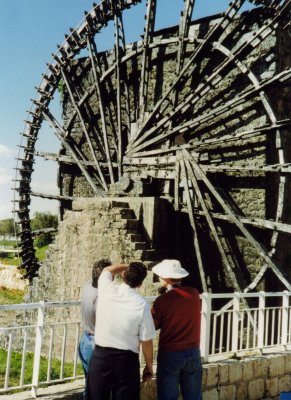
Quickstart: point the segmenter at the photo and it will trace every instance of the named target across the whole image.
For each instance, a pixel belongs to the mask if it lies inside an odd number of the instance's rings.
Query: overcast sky
[[[69,32],[69,27],[75,27],[82,21],[84,10],[89,11],[92,7],[92,2],[87,0],[0,0],[0,52],[1,56],[0,67],[0,219],[12,217],[13,181],[15,173],[17,151],[21,137],[19,133],[23,131],[26,112],[30,107],[30,100],[35,94],[35,87],[40,83],[41,75],[46,69],[46,63],[51,60],[51,54],[56,51],[56,46],[64,41],[64,34]],[[178,10],[183,0],[158,0],[158,27],[170,26],[176,24],[179,18]],[[195,0],[194,19],[224,11],[227,7],[229,1],[221,0]],[[125,21],[127,37],[130,41],[138,39],[143,30],[144,4],[137,11],[136,18],[129,15]],[[39,166],[33,177],[35,188],[46,186],[48,190],[51,185],[55,185],[55,170]],[[55,205],[51,202],[40,200],[33,204],[31,211],[55,211]],[[102,44],[105,48],[111,41],[105,34]],[[49,136],[46,143],[49,148]]]

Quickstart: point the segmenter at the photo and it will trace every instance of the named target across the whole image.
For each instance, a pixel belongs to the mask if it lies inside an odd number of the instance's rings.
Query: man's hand
[[[151,366],[145,366],[144,371],[143,369],[142,380],[143,382],[147,382],[151,380],[153,377],[153,370]]]
[[[142,350],[145,358],[146,366],[143,371],[142,378],[144,382],[151,380],[153,376],[153,340],[149,340],[147,341],[141,341]]]
[[[113,276],[120,274],[126,269],[128,268],[128,264],[114,264],[112,265],[107,267],[102,270],[110,272]]]

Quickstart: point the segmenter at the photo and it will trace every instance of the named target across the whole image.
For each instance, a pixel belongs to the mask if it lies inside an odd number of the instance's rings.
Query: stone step
[[[120,210],[120,214],[122,219],[135,219],[135,214],[134,210],[129,208],[125,208],[125,209]]]
[[[136,233],[132,233],[127,236],[129,236],[129,240],[132,242],[141,242],[145,241],[144,235],[142,234]]]
[[[125,202],[120,201],[116,201],[114,200],[111,202],[112,206],[112,207],[117,208],[122,208],[126,209],[129,208],[129,204]]]
[[[128,233],[134,233],[139,231],[140,227],[140,221],[136,219],[127,219],[127,228],[128,228],[130,232]]]
[[[149,248],[149,244],[146,242],[133,242],[132,245],[134,250],[147,250]]]
[[[142,255],[142,259],[146,261],[152,261],[152,262],[156,261],[156,264],[159,260],[160,262],[160,257],[158,251],[155,249],[147,249],[149,250],[145,250]]]

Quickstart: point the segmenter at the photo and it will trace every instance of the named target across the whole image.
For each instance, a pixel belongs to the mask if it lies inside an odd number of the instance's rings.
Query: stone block
[[[254,375],[253,366],[253,361],[251,360],[246,360],[241,363],[242,367],[243,380],[246,381],[253,379]]]
[[[229,365],[227,364],[220,364],[219,367],[218,375],[218,379],[219,385],[228,383],[229,377]]]
[[[270,397],[273,397],[278,395],[279,394],[278,377],[274,377],[276,378],[267,379],[266,382],[266,395]]]
[[[234,383],[240,381],[242,378],[242,365],[238,362],[231,364],[229,370],[229,381],[230,383]]]
[[[244,400],[248,398],[248,383],[244,381],[237,383],[236,396],[236,400]]]
[[[270,356],[269,361],[269,377],[271,378],[276,376],[280,376],[284,374],[284,369],[285,367],[284,362],[284,358],[280,355],[273,355],[275,356]]]
[[[287,392],[291,391],[291,375],[287,374],[289,375],[282,376],[284,377],[279,378],[278,387],[279,385],[279,392]]]
[[[226,386],[221,386],[219,389],[219,399],[222,400],[235,400],[236,398],[236,386],[234,385],[228,385]]]
[[[257,378],[258,377],[266,377],[268,374],[268,368],[269,364],[267,359],[262,357],[258,358],[255,358],[253,362],[253,373],[254,373],[253,377]]]
[[[218,391],[216,388],[214,389],[203,392],[203,400],[219,400],[219,396]]]
[[[285,373],[291,373],[291,353],[287,353],[284,358],[285,360]]]
[[[206,381],[207,387],[209,388],[213,386],[216,386],[218,382],[218,365],[214,364],[209,364],[206,369],[207,376]]]
[[[255,400],[262,399],[264,396],[265,387],[265,383],[263,378],[259,378],[248,383],[248,395],[250,400]]]

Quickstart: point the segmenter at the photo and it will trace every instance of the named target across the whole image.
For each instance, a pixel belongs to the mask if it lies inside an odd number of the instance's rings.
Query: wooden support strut
[[[259,255],[263,258],[269,267],[275,274],[278,278],[285,286],[290,292],[291,289],[291,285],[283,275],[282,273],[268,255],[266,251],[245,227],[243,224],[232,211],[231,209],[222,198],[218,192],[211,183],[205,174],[196,162],[191,156],[189,152],[183,149],[183,154],[191,163],[197,175],[201,179],[202,179],[209,190],[216,199],[224,211],[229,216],[231,220],[239,229],[257,251]]]
[[[45,112],[44,110],[44,116],[46,120],[50,123],[53,128],[55,134],[62,143],[65,149],[69,152],[76,163],[80,169],[83,173],[94,192],[98,195],[102,195],[100,190],[96,185],[87,171],[82,162],[78,157],[77,155],[70,144],[65,140],[65,133],[57,122],[55,118],[51,115],[49,111]]]
[[[197,89],[193,91],[175,109],[159,121],[153,128],[149,129],[141,136],[142,130],[131,147],[136,151],[137,151],[144,146],[137,146],[154,133],[161,127],[165,128],[171,119],[177,114],[184,113],[200,99],[201,93],[205,94],[205,91],[209,90],[212,86],[211,82],[214,81],[217,85],[217,78],[221,72],[227,68],[232,59],[227,58],[205,81],[204,84],[200,85]],[[242,43],[233,54],[233,57],[237,57],[242,53],[245,55],[246,50],[250,52],[260,44],[265,39],[272,29],[274,29],[278,25],[275,23],[276,17],[275,20],[265,24],[247,41]],[[257,92],[265,86],[267,81],[272,82],[273,78],[265,81],[265,84],[261,84],[260,87],[255,87],[254,91],[246,91],[249,97],[253,93],[257,94]],[[285,76],[285,80],[288,75],[285,70],[282,73],[277,75],[275,79],[279,80]],[[235,106],[237,102],[236,101],[230,102],[229,103]],[[281,15],[281,11],[277,13],[277,18]],[[226,107],[220,107],[225,111]],[[188,66],[193,70],[193,67]],[[218,79],[221,80],[222,76]]]
[[[104,190],[108,190],[107,184],[104,177],[103,173],[100,167],[99,162],[96,157],[95,151],[94,151],[91,139],[90,140],[89,134],[84,121],[80,110],[78,106],[70,86],[69,82],[65,73],[63,69],[62,71],[62,75],[71,99],[73,106],[77,112],[78,115],[80,119],[82,127],[82,129],[85,135],[93,158],[95,162],[95,165],[99,175]]]
[[[107,159],[110,178],[111,183],[114,183],[114,175],[112,166],[112,162],[110,152],[108,141],[108,135],[105,115],[105,111],[103,102],[103,98],[101,92],[100,82],[98,70],[96,65],[96,61],[97,53],[96,46],[94,40],[88,34],[87,40],[87,44],[89,51],[92,67],[97,98],[98,98],[100,112],[102,125],[103,138],[103,142]],[[106,189],[106,182],[105,187]]]
[[[142,62],[140,84],[139,107],[139,121],[142,122],[144,118],[145,113],[147,104],[148,84],[149,78],[149,65],[151,57],[151,50],[149,46],[152,41],[153,33],[155,28],[156,6],[156,0],[147,0],[147,8],[145,20],[146,21],[144,31],[143,45]]]
[[[213,118],[242,104],[247,100],[257,95],[260,91],[269,86],[271,86],[280,79],[278,78],[287,79],[291,76],[291,68],[282,72],[273,77],[261,82],[259,88],[256,87],[251,89],[247,89],[238,96],[212,111],[200,114],[197,112],[192,115],[199,115],[191,121],[188,121],[183,124],[176,127],[169,131],[160,133],[153,138],[141,143],[142,140],[139,141],[141,144],[134,147],[132,152],[136,152],[143,150],[152,145],[156,145],[162,141],[164,141],[168,138],[172,138],[181,133],[192,130],[201,123],[206,123],[212,120]],[[169,121],[177,112],[179,107],[177,107],[175,111],[171,112],[169,116],[160,121],[152,130],[147,133],[147,137],[155,132],[157,127],[161,127],[165,130]],[[183,103],[187,109],[191,106],[191,101],[188,97]]]
[[[189,214],[189,218],[193,231],[194,248],[198,265],[198,268],[201,280],[202,288],[204,292],[208,291],[206,279],[203,264],[198,235],[197,230],[196,224],[193,212],[191,199],[189,191],[188,182],[188,178],[186,170],[184,161],[181,156],[181,152],[177,152],[177,160],[180,164],[181,172],[181,179],[185,179],[185,189],[187,205],[188,210]]]
[[[232,261],[231,256],[227,257],[222,243],[217,230],[214,224],[210,213],[208,210],[207,206],[200,189],[194,172],[188,159],[184,160],[188,173],[188,175],[191,180],[194,190],[207,221],[218,249],[221,256],[223,265],[225,266],[232,281],[233,286],[236,291],[241,292],[242,290],[241,283],[242,285],[244,280],[239,272],[234,262]],[[239,281],[237,280],[236,273],[239,277]]]
[[[147,119],[144,123],[135,139],[132,144],[133,146],[136,142],[136,140],[149,130],[149,126],[154,118],[156,119],[157,115],[162,112],[162,105],[164,105],[164,111],[170,103],[171,95],[177,86],[185,76],[189,75],[193,75],[196,68],[198,68],[198,63],[194,61],[196,61],[202,54],[205,47],[210,45],[208,44],[215,40],[216,40],[222,32],[224,32],[230,20],[234,18],[241,6],[244,2],[244,0],[235,0],[230,6],[220,21],[210,29],[205,39],[194,51],[176,79],[169,88],[161,99],[157,103]]]
[[[195,0],[184,0],[184,9],[181,15],[180,23],[179,27],[178,48],[177,52],[176,71],[176,76],[180,76],[179,75],[184,63],[186,46],[186,39],[189,33],[189,27],[191,22],[191,18],[193,11]],[[177,105],[178,99],[178,88],[179,87],[175,86],[175,89],[172,95],[173,108]]]

